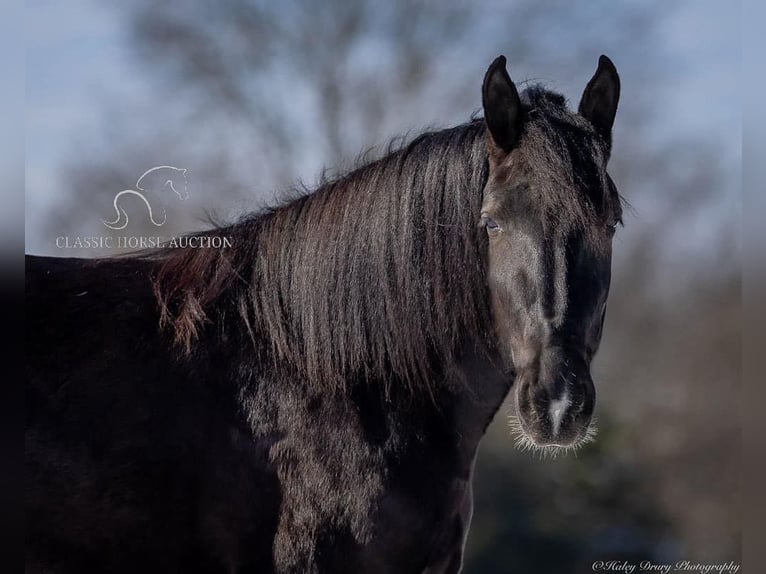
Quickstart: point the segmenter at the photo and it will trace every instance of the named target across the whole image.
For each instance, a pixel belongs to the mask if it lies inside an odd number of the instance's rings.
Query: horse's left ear
[[[620,80],[615,66],[607,56],[601,55],[599,59],[598,67],[594,75],[586,86],[577,111],[591,123],[607,145],[608,149],[611,149],[611,134],[620,95]]]
[[[501,55],[494,60],[485,74],[482,89],[482,99],[486,124],[491,137],[494,144],[507,153],[515,147],[521,135],[523,119],[521,102],[517,90],[506,69],[506,58]]]

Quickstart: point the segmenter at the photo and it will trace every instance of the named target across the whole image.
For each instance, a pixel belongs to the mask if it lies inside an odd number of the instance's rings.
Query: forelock
[[[564,96],[533,85],[522,92],[521,97],[526,116],[525,126],[516,154],[516,160],[522,167],[544,215],[548,227],[564,231],[576,227],[586,232],[592,229],[603,218],[611,200],[610,185],[606,167],[607,160],[606,149],[588,120],[568,110]]]

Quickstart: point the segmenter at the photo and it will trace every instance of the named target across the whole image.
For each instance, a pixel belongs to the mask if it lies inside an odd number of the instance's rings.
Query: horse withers
[[[603,55],[575,114],[566,108],[563,97],[536,85],[518,93],[500,56],[487,70],[482,90],[484,119],[426,134],[332,182],[215,232],[230,239],[225,248],[163,249],[110,259],[27,258],[27,572],[68,572],[459,573],[471,515],[471,478],[479,441],[510,390],[514,388],[518,434],[524,445],[556,452],[576,447],[590,438],[595,394],[589,366],[600,342],[610,278],[612,236],[621,218],[620,198],[606,170],[620,83],[613,64]]]

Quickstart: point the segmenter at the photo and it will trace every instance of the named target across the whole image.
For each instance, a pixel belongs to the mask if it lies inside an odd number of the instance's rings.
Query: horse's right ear
[[[607,145],[607,149],[611,150],[611,135],[620,96],[620,78],[612,61],[606,55],[600,55],[597,70],[587,85],[583,94],[577,111],[591,123]]]
[[[506,58],[501,55],[494,60],[486,72],[483,83],[482,96],[485,120],[493,142],[503,151],[508,152],[515,147],[521,135],[523,121],[521,102],[517,90],[506,70]]]

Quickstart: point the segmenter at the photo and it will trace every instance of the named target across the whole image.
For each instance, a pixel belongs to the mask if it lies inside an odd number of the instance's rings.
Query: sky
[[[91,147],[109,146],[108,112],[121,108],[151,109],[155,100],[148,85],[142,81],[140,65],[134,60],[121,11],[91,0],[71,0],[65,3],[48,0],[32,0],[27,3],[26,208],[26,230],[27,252],[50,252],[50,238],[44,237],[43,222],[63,192],[62,170],[80,153],[87,154]],[[741,105],[736,87],[740,78],[739,12],[736,3],[685,0],[676,4],[675,8],[661,24],[661,35],[665,50],[678,70],[673,73],[676,81],[637,86],[630,84],[630,78],[623,78],[623,90],[647,90],[655,99],[653,134],[657,141],[688,136],[716,142],[737,189],[741,151]],[[696,241],[707,225],[704,219],[694,222],[700,229],[685,236],[688,241]],[[647,60],[646,66],[651,68],[655,63]],[[731,202],[739,201],[732,193]]]

